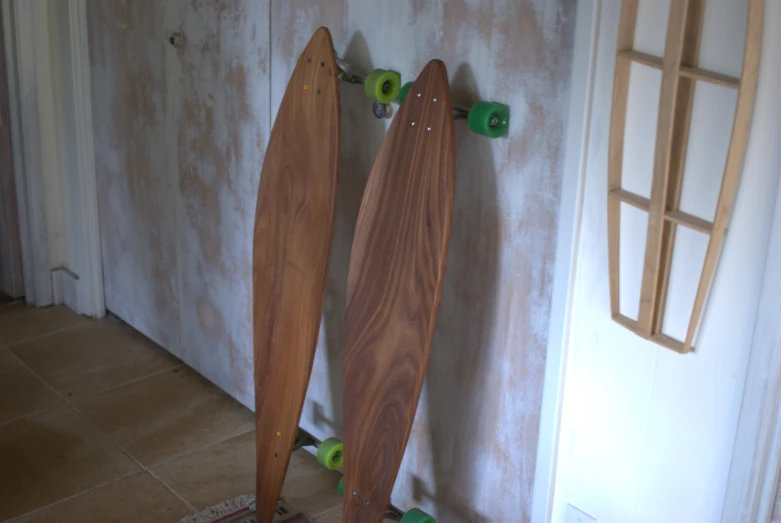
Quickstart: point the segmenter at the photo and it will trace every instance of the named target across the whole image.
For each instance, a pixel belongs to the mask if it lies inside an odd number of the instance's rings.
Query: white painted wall
[[[620,1],[604,1],[600,7],[593,105],[584,173],[584,196],[577,261],[554,504],[553,521],[563,521],[566,505],[570,503],[601,521],[718,521],[721,516],[767,251],[767,243],[780,168],[777,151],[779,140],[777,89],[772,89],[781,63],[762,58],[757,103],[739,194],[720,261],[692,354],[683,356],[639,338],[610,319],[607,260],[607,157],[612,88]],[[698,86],[696,90],[681,209],[711,221],[730,132],[735,93],[715,86]],[[630,89],[624,162],[624,187],[648,197],[660,73],[634,64]],[[747,1],[708,0],[700,63],[704,67],[739,77],[743,45]],[[680,338],[685,327],[706,244],[705,237],[678,230],[664,332]],[[621,308],[625,315],[636,319],[647,219],[642,212],[622,207]],[[641,0],[634,48],[660,56],[663,52],[668,2]],[[777,3],[769,1],[765,21],[765,41],[781,29]]]

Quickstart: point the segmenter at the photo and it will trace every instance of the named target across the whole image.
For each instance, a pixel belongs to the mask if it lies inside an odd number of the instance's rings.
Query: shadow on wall
[[[476,463],[479,458],[475,451],[481,443],[480,427],[492,425],[482,418],[492,409],[486,403],[489,354],[484,351],[491,346],[489,338],[494,310],[498,252],[498,232],[496,176],[489,138],[473,134],[463,120],[456,123],[456,171],[455,202],[448,258],[440,310],[427,373],[427,395],[433,457],[434,485],[427,485],[420,478],[412,477],[413,496],[416,501],[430,500],[437,506],[439,519],[456,523],[478,523],[488,520],[472,507],[474,493],[478,491]],[[316,426],[328,426],[340,437],[342,433],[342,361],[344,341],[344,316],[349,259],[358,212],[368,176],[385,134],[385,124],[374,117],[360,85],[341,85],[342,131],[342,151],[334,236],[324,308],[325,341],[328,360],[332,419],[327,417],[325,406],[314,403],[313,421]],[[458,68],[451,84],[454,103],[468,106],[479,99],[474,75],[469,65],[463,64]],[[374,69],[365,39],[359,31],[353,36],[343,57],[358,71],[365,72]]]
[[[369,174],[385,134],[385,123],[373,117],[371,102],[365,96],[361,85],[343,83],[341,89],[342,141],[334,233],[324,307],[325,346],[328,360],[332,419],[326,418],[324,406],[315,403],[313,424],[319,427],[326,425],[341,438],[343,426],[342,361],[344,342],[344,313],[346,305],[347,277],[352,243],[360,205]],[[366,40],[361,32],[355,32],[342,56],[358,72],[366,73],[374,68]]]
[[[484,419],[493,410],[489,398],[496,398],[488,389],[492,385],[487,382],[490,341],[494,312],[498,265],[498,229],[496,172],[489,138],[472,133],[465,121],[457,121],[455,126],[456,154],[455,200],[449,249],[443,291],[427,374],[427,393],[434,485],[429,487],[419,478],[413,477],[413,498],[417,501],[432,500],[438,509],[437,519],[457,523],[473,523],[487,521],[486,517],[479,514],[473,509],[473,499],[479,490],[479,476],[475,466],[479,462],[480,446],[491,439],[480,436],[481,427],[492,427],[494,422]],[[450,83],[454,103],[468,107],[479,99],[476,79],[469,64],[461,64]]]

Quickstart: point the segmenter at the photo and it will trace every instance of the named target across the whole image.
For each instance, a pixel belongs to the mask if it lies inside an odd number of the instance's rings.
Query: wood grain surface
[[[340,125],[339,80],[331,36],[327,29],[321,27],[315,33],[302,54],[292,75],[275,120],[262,169],[258,197],[253,246],[253,305],[257,454],[257,515],[260,522],[271,521],[283,483],[311,371],[320,323],[333,228],[336,185],[339,161]]]
[[[422,71],[393,121],[376,158],[361,204],[349,268],[345,327],[344,394],[345,489],[343,521],[369,523],[381,521],[392,490],[410,432],[427,366],[442,288],[454,199],[454,126],[447,72],[442,61],[432,60]]]

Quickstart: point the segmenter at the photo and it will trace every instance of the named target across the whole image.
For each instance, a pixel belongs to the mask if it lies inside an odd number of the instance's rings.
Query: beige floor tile
[[[312,523],[342,523],[342,511],[339,507],[312,519]]]
[[[315,517],[340,505],[342,501],[337,489],[338,483],[341,476],[338,472],[328,470],[318,463],[315,457],[304,449],[292,453],[281,496],[289,501],[297,508],[310,517]]]
[[[245,494],[255,494],[255,435],[252,431],[245,434],[164,463],[152,469],[153,473],[189,503],[199,510]]]
[[[100,523],[104,522],[121,523],[173,523],[192,512],[184,503],[147,472],[141,472],[97,488],[57,504],[28,515],[13,523],[48,523],[56,521],[58,523]]]
[[[138,466],[96,429],[69,407],[63,406],[56,409],[24,418],[0,427],[0,521],[23,514],[139,470]]]
[[[319,516],[312,519],[312,523],[342,523],[342,516],[343,512],[340,506],[339,507]],[[383,523],[392,523],[395,521],[391,519],[383,519]]]
[[[75,398],[110,388],[182,364],[179,360],[141,334],[111,318],[85,323],[85,325],[15,345],[12,351],[49,384],[66,397]]]
[[[186,366],[175,369],[76,401],[75,406],[146,467],[193,451],[249,431],[254,427],[254,416],[250,411]]]
[[[88,318],[79,315],[64,306],[38,308],[25,305],[17,305],[5,308],[0,308],[0,344],[10,345],[56,331],[90,321]]]
[[[62,404],[62,400],[53,392],[37,377],[24,367],[8,349],[0,347],[0,424],[48,408]]]

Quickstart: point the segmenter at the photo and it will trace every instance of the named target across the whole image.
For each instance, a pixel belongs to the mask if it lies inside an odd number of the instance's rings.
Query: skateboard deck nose
[[[269,523],[276,509],[292,449],[312,366],[322,310],[333,229],[336,186],[339,161],[340,127],[339,80],[331,37],[327,29],[321,27],[315,33],[296,64],[279,108],[266,150],[258,192],[253,243],[253,313],[257,458],[257,516],[259,522]]]
[[[444,277],[454,197],[454,131],[452,105],[446,69],[440,60],[431,60],[411,87],[392,122],[372,168],[359,213],[350,261],[345,319],[344,392],[345,491],[343,519],[345,523],[379,523],[383,518],[411,429],[426,369]]]

